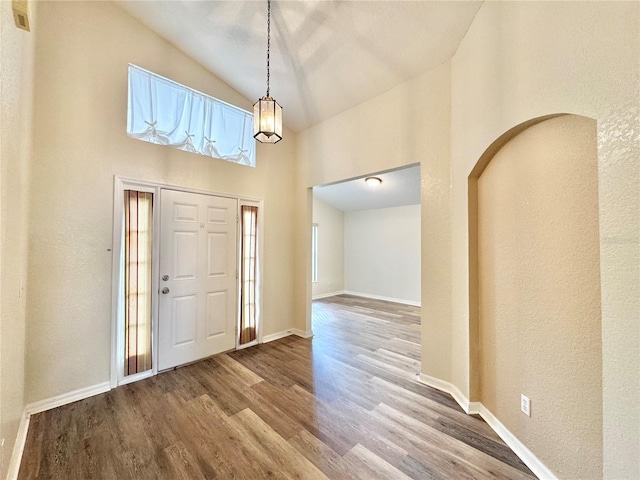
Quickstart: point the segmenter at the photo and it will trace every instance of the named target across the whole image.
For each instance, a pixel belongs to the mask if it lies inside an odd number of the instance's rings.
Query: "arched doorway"
[[[469,178],[470,312],[471,354],[474,396],[544,463],[560,476],[598,477],[602,470],[602,357],[596,123],[593,119],[572,115],[552,115],[527,122],[507,132],[488,148]],[[520,409],[521,393],[531,399],[531,414],[527,417]]]

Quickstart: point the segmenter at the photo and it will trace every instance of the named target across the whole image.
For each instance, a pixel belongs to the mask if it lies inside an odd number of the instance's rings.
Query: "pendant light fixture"
[[[269,81],[270,79],[270,22],[271,0],[267,0],[267,86],[266,95],[258,100],[254,105],[254,136],[260,143],[276,143],[282,139],[282,108],[270,95]]]

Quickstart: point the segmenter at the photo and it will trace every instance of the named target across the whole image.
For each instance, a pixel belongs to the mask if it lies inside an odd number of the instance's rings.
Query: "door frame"
[[[160,211],[160,198],[163,190],[174,190],[184,192],[237,199],[237,218],[239,219],[241,205],[255,205],[259,207],[258,224],[258,319],[258,332],[256,342],[239,347],[239,308],[236,313],[236,349],[262,343],[262,301],[264,237],[264,201],[260,198],[220,192],[216,192],[182,186],[142,180],[114,175],[114,186],[112,255],[111,357],[110,386],[113,388],[153,376],[157,374],[159,293]],[[122,292],[124,287],[123,280],[123,248],[122,236],[124,232],[124,191],[128,189],[154,193],[152,253],[152,369],[125,377],[124,372],[124,305]],[[236,224],[237,234],[237,252],[236,267],[238,273],[240,266],[240,221]],[[238,289],[236,302],[240,303],[240,293]]]

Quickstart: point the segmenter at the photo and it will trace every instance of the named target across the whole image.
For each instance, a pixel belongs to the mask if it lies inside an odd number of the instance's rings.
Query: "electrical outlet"
[[[523,394],[521,394],[521,410],[525,415],[530,416],[530,399],[526,396]]]

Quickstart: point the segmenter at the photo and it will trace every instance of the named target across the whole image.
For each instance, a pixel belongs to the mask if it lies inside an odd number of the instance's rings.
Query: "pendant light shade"
[[[282,139],[282,107],[269,95],[270,67],[270,22],[271,0],[267,0],[267,86],[266,95],[258,100],[254,105],[254,138],[262,143],[276,143]]]
[[[263,143],[276,143],[282,139],[282,107],[271,97],[265,96],[258,100],[254,105],[254,138]]]

